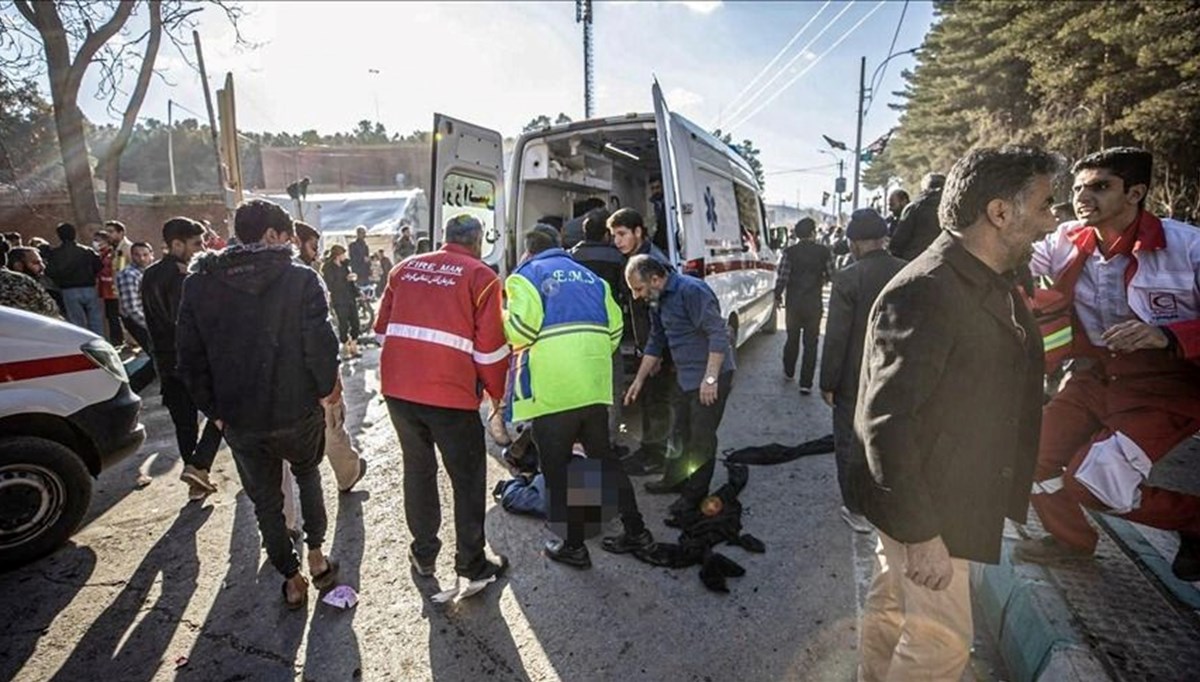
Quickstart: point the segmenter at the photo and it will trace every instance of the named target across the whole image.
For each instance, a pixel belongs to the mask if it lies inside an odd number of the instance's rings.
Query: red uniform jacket
[[[375,326],[375,333],[385,335],[381,360],[382,389],[385,396],[438,407],[472,410],[479,408],[482,388],[493,398],[503,397],[509,349],[504,336],[501,310],[502,286],[496,274],[461,245],[447,244],[441,250],[406,259],[390,272]]]

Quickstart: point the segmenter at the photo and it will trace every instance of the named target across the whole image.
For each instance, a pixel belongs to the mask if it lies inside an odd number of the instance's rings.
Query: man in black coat
[[[930,248],[893,278],[874,303],[867,331],[856,424],[873,478],[865,499],[865,514],[879,532],[875,577],[862,611],[859,680],[908,679],[958,680],[967,662],[973,635],[968,561],[998,563],[1005,517],[1025,521],[1040,428],[1043,355],[1039,329],[1017,293],[1011,272],[1029,260],[1034,242],[1054,230],[1053,179],[1062,167],[1059,157],[1029,148],[975,149],[957,162],[950,173],[939,217],[945,231]]]
[[[284,209],[266,200],[251,200],[238,207],[234,220],[239,245],[195,258],[183,287],[177,330],[178,370],[199,408],[222,427],[244,487],[253,504],[270,562],[285,579],[282,592],[287,606],[297,609],[305,604],[308,582],[300,572],[300,563],[285,524],[281,486],[283,461],[288,461],[299,488],[308,566],[315,585],[322,590],[335,584],[337,565],[322,552],[327,523],[319,466],[324,456],[324,406],[340,401],[337,339],[331,326],[325,291],[315,271],[293,260],[293,221]]]
[[[789,380],[794,377],[797,358],[800,353],[800,344],[803,337],[803,357],[801,363],[800,392],[805,395],[810,394],[816,367],[817,349],[823,308],[822,291],[832,272],[832,255],[829,248],[815,241],[816,223],[806,216],[796,223],[793,234],[798,241],[783,251],[777,274],[775,297],[777,306],[786,305],[786,321],[787,337],[784,348],[783,365],[785,375]]]
[[[199,500],[218,490],[209,478],[209,471],[219,449],[222,437],[214,420],[208,418],[202,432],[198,425],[199,410],[176,368],[176,325],[184,281],[191,258],[204,251],[203,240],[205,229],[199,222],[185,217],[178,217],[167,221],[163,226],[162,235],[168,250],[162,259],[148,267],[143,276],[140,290],[147,329],[150,336],[150,350],[160,382],[162,401],[174,425],[179,455],[184,464],[181,480],[189,485],[189,500]]]
[[[849,248],[856,261],[834,274],[821,357],[820,386],[823,399],[832,408],[835,454],[838,480],[843,502],[840,515],[856,532],[869,533],[872,527],[862,516],[861,492],[869,475],[861,445],[854,432],[854,416],[858,393],[861,361],[869,313],[878,293],[906,263],[888,254],[884,248],[887,226],[885,220],[873,209],[866,208],[854,212],[846,229]]]
[[[49,250],[45,272],[60,290],[67,319],[75,325],[88,329],[99,336],[104,337],[103,305],[97,291],[97,278],[102,268],[102,261],[94,249],[76,243],[77,230],[71,223],[62,223],[56,227],[56,233],[60,240],[60,246]]]
[[[889,250],[894,256],[909,261],[917,257],[937,238],[941,231],[938,212],[942,196],[942,189],[945,182],[945,176],[937,173],[929,173],[922,179],[921,192],[917,199],[904,208],[892,232]]]

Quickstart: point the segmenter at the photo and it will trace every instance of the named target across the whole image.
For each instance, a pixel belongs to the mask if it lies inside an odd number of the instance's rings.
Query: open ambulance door
[[[430,226],[435,248],[444,243],[444,232],[446,221],[463,213],[478,218],[485,227],[480,258],[498,272],[503,264],[506,232],[504,198],[505,193],[502,137],[500,133],[452,118],[435,112],[432,149],[432,195],[430,199]]]
[[[672,263],[678,263],[681,258],[677,236],[681,234],[682,222],[680,212],[680,194],[678,182],[678,167],[675,154],[675,145],[672,139],[671,115],[664,98],[659,83],[655,77],[652,88],[657,138],[657,144],[661,166],[664,206],[668,231],[669,258]]]

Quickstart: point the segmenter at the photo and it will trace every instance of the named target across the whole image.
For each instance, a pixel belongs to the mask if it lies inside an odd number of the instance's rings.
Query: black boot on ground
[[[654,545],[654,537],[648,529],[643,528],[641,532],[631,535],[627,531],[615,536],[607,536],[602,539],[602,548],[606,551],[616,554],[624,554],[650,548]]]
[[[546,556],[553,561],[581,569],[587,569],[592,566],[590,555],[586,546],[582,545],[575,547],[570,547],[562,540],[551,540],[546,542],[544,549]]]

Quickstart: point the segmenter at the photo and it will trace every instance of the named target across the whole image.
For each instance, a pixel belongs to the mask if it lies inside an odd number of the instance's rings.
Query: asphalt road
[[[153,386],[147,392],[143,419],[150,437],[142,451],[101,477],[88,521],[69,546],[32,565],[0,576],[0,680],[478,680],[850,680],[855,666],[856,603],[869,569],[869,540],[854,536],[837,516],[839,501],[832,455],[813,456],[782,465],[752,468],[743,498],[745,530],[766,542],[765,555],[730,548],[724,552],[747,568],[745,577],[731,579],[731,594],[710,593],[699,580],[696,569],[666,570],[605,553],[592,543],[593,570],[582,572],[549,562],[539,551],[548,534],[541,522],[489,507],[487,529],[490,545],[513,562],[509,574],[478,597],[453,605],[434,604],[429,596],[453,584],[453,530],[448,478],[438,479],[446,509],[436,580],[414,578],[407,565],[398,444],[378,393],[377,350],[368,350],[364,359],[343,370],[349,404],[348,424],[372,468],[355,494],[337,496],[328,467],[324,471],[331,524],[330,552],[342,562],[342,582],[359,589],[359,606],[345,611],[311,600],[307,612],[288,612],[281,606],[279,579],[261,551],[252,506],[242,492],[227,449],[218,454],[213,477],[221,491],[202,503],[188,503],[169,421]],[[829,412],[817,395],[801,397],[794,382],[784,382],[779,365],[783,334],[753,338],[738,352],[739,371],[719,434],[721,449],[780,441],[791,444],[829,434]],[[638,495],[655,536],[671,541],[677,534],[660,523],[671,498]],[[489,461],[489,486],[508,475],[501,462]],[[149,487],[135,488],[139,472],[154,477]]]

